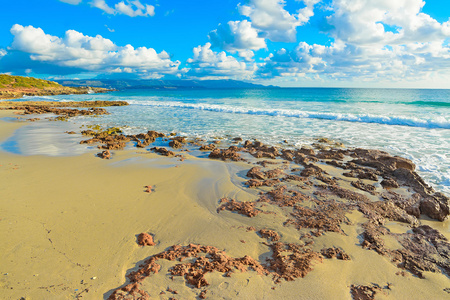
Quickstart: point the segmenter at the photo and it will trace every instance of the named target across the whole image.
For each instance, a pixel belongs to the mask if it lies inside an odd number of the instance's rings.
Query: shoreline
[[[246,149],[242,140],[237,145],[249,152],[236,151],[231,144],[220,143],[213,147],[203,142],[203,146],[212,148],[204,153],[215,152],[216,158],[247,159],[243,161],[232,162],[196,156],[196,152],[174,150],[174,156],[166,157],[150,152],[152,137],[148,133],[128,142],[144,145],[142,149],[113,150],[117,145],[118,132],[104,135],[94,131],[82,139],[98,139],[106,148],[73,157],[24,156],[0,152],[2,181],[9,184],[1,192],[6,200],[1,207],[5,214],[1,221],[11,223],[8,231],[2,233],[8,240],[1,252],[8,254],[0,265],[15,271],[0,271],[11,277],[2,281],[2,287],[11,297],[60,295],[108,299],[117,288],[129,286],[124,275],[137,270],[145,259],[167,251],[178,244],[188,248],[190,244],[217,247],[210,255],[222,249],[232,258],[250,256],[269,272],[268,276],[258,274],[250,268],[244,273],[236,271],[226,277],[219,271],[204,274],[209,285],[194,289],[180,276],[173,275],[173,281],[165,275],[173,263],[163,259],[157,261],[161,266],[161,272],[131,283],[152,296],[164,299],[169,297],[196,298],[206,289],[205,297],[293,297],[300,289],[305,297],[328,297],[351,298],[352,293],[368,291],[378,298],[422,297],[445,297],[448,278],[437,269],[433,272],[421,271],[428,280],[419,279],[417,271],[397,267],[390,260],[397,257],[395,250],[405,248],[410,238],[427,238],[427,234],[412,233],[411,229],[419,226],[414,219],[430,226],[450,224],[448,218],[443,222],[425,220],[415,212],[405,213],[399,210],[401,204],[388,207],[399,214],[389,214],[369,205],[377,201],[371,193],[360,189],[373,185],[379,197],[386,189],[373,181],[343,176],[344,171],[331,164],[320,164],[312,159],[349,163],[347,159],[316,158],[319,153],[337,156],[340,150],[323,143],[324,151],[313,149],[315,155],[283,152],[283,159],[268,147],[251,142]],[[265,261],[274,253],[275,240],[261,236],[261,229],[269,229],[279,234],[284,247],[291,243],[318,254],[305,275],[286,282],[283,272]],[[309,224],[294,216],[292,224],[282,225],[294,213],[303,213],[326,223]],[[135,238],[142,232],[150,233],[157,245],[140,247]],[[331,248],[343,250],[351,259],[328,258],[321,250]],[[1,141],[22,124],[6,123],[2,120]],[[170,151],[167,141],[186,150],[182,137],[155,137],[166,140],[163,147]],[[309,199],[298,199],[290,192],[272,193],[278,186],[286,186]],[[327,212],[326,206],[338,202],[338,215],[325,215],[319,218],[317,213]],[[328,189],[333,179],[339,182],[338,186],[351,192],[351,196]],[[113,152],[111,160],[103,160],[93,155],[100,150]],[[32,266],[31,271],[10,263],[11,258]],[[394,187],[397,193],[411,199],[412,192]],[[411,169],[410,161],[398,159],[394,162]],[[276,200],[293,201],[291,205],[280,205]],[[328,284],[317,290],[317,283],[320,279]],[[34,250],[40,261],[27,257]],[[56,262],[48,255],[47,250],[56,254]],[[273,275],[282,279],[277,285],[272,279]],[[24,235],[29,238],[28,245],[20,240]],[[70,278],[63,274],[68,267],[71,271]],[[283,248],[282,253],[288,254],[293,249]],[[295,157],[306,159],[303,166]],[[251,179],[253,184],[264,186],[249,188]],[[356,199],[360,194],[370,201]],[[424,187],[408,187],[414,191]],[[436,237],[445,246],[447,241]],[[434,211],[434,217],[439,217],[439,211]],[[245,229],[252,226],[259,231]],[[356,188],[351,182],[360,182]],[[441,232],[448,238],[450,232]],[[372,221],[374,227],[365,226]],[[150,184],[150,194],[145,191]],[[363,248],[363,241],[370,243]],[[265,161],[278,162],[260,164]]]
[[[15,76],[0,74],[0,103],[2,100],[19,99],[25,96],[42,96],[65,95],[79,94],[102,93],[112,91],[111,89],[83,86],[64,86],[52,81],[39,79],[31,77]]]
[[[7,100],[17,100],[22,98],[25,96],[44,96],[67,95],[87,94],[94,93],[106,93],[114,90],[104,88],[86,87],[67,87],[63,86],[60,90],[32,90],[28,91],[4,90],[0,90],[0,101]]]

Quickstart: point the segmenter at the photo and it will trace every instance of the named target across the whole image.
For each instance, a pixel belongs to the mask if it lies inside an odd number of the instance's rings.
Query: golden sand
[[[162,251],[175,244],[186,245],[190,243],[215,246],[233,257],[250,256],[261,261],[269,255],[269,249],[254,232],[245,230],[249,226],[272,229],[280,233],[282,242],[298,242],[299,233],[295,228],[282,226],[283,219],[271,214],[262,214],[251,218],[225,211],[217,214],[218,200],[223,197],[231,197],[243,202],[256,199],[256,192],[243,189],[233,183],[244,180],[235,175],[235,170],[249,168],[245,165],[197,158],[187,155],[185,161],[132,150],[116,151],[112,160],[102,160],[94,156],[97,151],[72,157],[24,156],[0,152],[0,291],[1,299],[65,299],[106,299],[114,289],[125,284],[126,273],[135,268],[146,258]],[[353,284],[390,286],[377,295],[377,299],[444,299],[449,295],[442,289],[450,287],[450,281],[445,275],[426,272],[426,279],[420,279],[409,274],[405,277],[395,274],[400,270],[386,258],[373,251],[361,248],[358,236],[363,230],[358,225],[368,221],[361,213],[355,211],[347,215],[353,225],[342,225],[345,234],[327,233],[315,240],[314,251],[331,245],[341,247],[352,257],[350,261],[327,259],[315,264],[312,272],[294,281],[275,284],[270,276],[262,276],[253,271],[233,273],[231,277],[224,277],[222,273],[208,274],[208,299],[352,299],[348,288]],[[195,299],[199,291],[188,287],[182,277],[169,278],[166,271],[175,262],[161,261],[162,271],[146,279],[141,286],[155,298]],[[14,130],[26,124],[0,121],[0,142],[12,135]],[[141,231],[153,234],[156,245],[152,247],[139,247],[135,239]],[[161,291],[166,291],[168,287],[177,291],[177,295],[169,294],[159,295]],[[386,240],[387,247],[394,248],[398,246],[393,240]],[[392,230],[402,231],[401,225],[391,222]],[[153,193],[144,192],[147,185],[152,185]],[[449,222],[438,224],[448,230]],[[0,118],[12,113],[0,112]]]

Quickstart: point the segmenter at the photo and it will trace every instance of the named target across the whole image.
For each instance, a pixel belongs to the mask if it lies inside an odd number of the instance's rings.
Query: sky
[[[0,73],[31,76],[49,79],[129,78],[134,79],[230,79],[289,87],[388,87],[411,88],[450,88],[450,0],[195,0],[3,0],[0,11]]]

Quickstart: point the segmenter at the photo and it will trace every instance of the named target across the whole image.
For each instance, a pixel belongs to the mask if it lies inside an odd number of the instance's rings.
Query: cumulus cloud
[[[187,60],[188,64],[190,64],[191,68],[187,74],[188,76],[199,77],[205,79],[209,78],[220,79],[232,77],[238,79],[246,79],[251,78],[256,68],[256,64],[246,64],[245,62],[239,61],[234,56],[228,56],[224,51],[220,52],[214,52],[211,48],[211,43],[207,43],[203,46],[199,45],[193,49],[194,57]]]
[[[7,51],[4,49],[0,49],[0,59],[4,56],[8,55],[7,54]]]
[[[371,46],[361,46],[337,42],[329,46],[312,45],[302,42],[291,51],[282,49],[266,58],[265,64],[258,69],[256,75],[266,78],[279,77],[299,77],[319,75],[322,79],[345,80],[350,80],[354,79],[370,81],[390,80],[392,81],[420,79],[437,70],[448,73],[450,69],[450,48],[438,42],[431,42],[380,48]]]
[[[326,64],[318,53],[323,52],[324,49],[320,46],[316,45],[318,47],[311,46],[304,42],[300,42],[296,48],[290,51],[283,48],[270,55],[265,60],[265,64],[258,69],[257,74],[262,77],[273,77],[284,76],[301,77],[308,73],[317,73],[325,70]]]
[[[335,13],[328,17],[328,23],[333,26],[331,33],[335,38],[353,44],[390,44],[403,44],[413,42],[429,42],[445,38],[450,36],[449,22],[441,24],[437,21],[421,11],[422,7],[426,4],[421,0],[406,0],[384,1],[360,0],[349,1],[347,0],[334,0],[332,5]]]
[[[254,53],[252,50],[242,50],[238,52],[238,56],[242,58],[246,61],[248,62],[253,61]]]
[[[104,0],[94,0],[90,2],[91,6],[98,8],[108,14],[123,14],[131,17],[142,16],[155,16],[155,6],[147,4],[143,4],[138,0],[130,0],[122,1],[118,3],[113,7],[109,6]]]
[[[332,10],[326,21],[333,27],[329,32],[334,39],[333,43],[327,46],[302,42],[292,49],[280,49],[269,55],[254,75],[264,78],[282,77],[289,78],[303,77],[328,79],[345,81],[354,79],[374,82],[386,80],[397,81],[401,80],[405,81],[418,80],[439,74],[444,75],[450,75],[450,47],[448,41],[450,30],[450,21],[441,23],[421,11],[425,2],[418,0],[381,1],[376,2],[369,0],[334,0],[331,6]]]
[[[132,70],[145,74],[174,74],[178,72],[180,61],[171,61],[170,57],[167,52],[163,51],[158,54],[154,49],[143,47],[135,48],[129,45],[122,47],[116,45],[110,40],[98,35],[94,37],[86,36],[79,32],[72,30],[68,30],[63,38],[58,37],[47,34],[40,28],[36,28],[32,26],[23,26],[16,24],[11,29],[11,33],[15,36],[9,49],[29,53],[32,60],[50,63],[59,66],[78,68],[91,71],[104,72],[108,72],[112,70]]]
[[[209,37],[211,41],[213,47],[218,47],[225,50],[232,51],[254,50],[258,50],[262,48],[266,48],[266,44],[265,39],[258,36],[258,31],[252,27],[251,22],[245,20],[241,21],[230,21],[225,25],[219,24],[219,28],[209,33]]]
[[[293,14],[289,13],[285,8],[285,0],[250,0],[248,5],[240,5],[239,8],[241,14],[250,18],[253,27],[265,34],[265,37],[274,42],[295,42],[297,33],[296,28],[308,22],[310,18],[314,15],[313,10],[315,4],[316,4],[321,0],[305,0],[301,1],[307,6]]]

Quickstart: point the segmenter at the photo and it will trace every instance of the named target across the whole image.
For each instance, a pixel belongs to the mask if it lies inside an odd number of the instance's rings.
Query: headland
[[[56,82],[29,77],[15,76],[3,74],[0,74],[0,100],[21,98],[24,96],[40,96],[63,95],[76,94],[99,93],[110,91],[110,89],[84,86],[76,87],[63,86]]]

